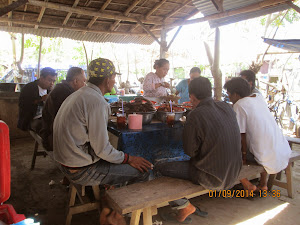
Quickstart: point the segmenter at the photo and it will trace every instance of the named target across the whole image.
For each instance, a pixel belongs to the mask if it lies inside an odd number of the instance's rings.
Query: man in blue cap
[[[18,127],[22,130],[26,131],[30,129],[39,134],[42,127],[42,110],[45,102],[47,98],[48,94],[53,87],[56,80],[57,74],[55,70],[49,67],[46,67],[41,70],[40,75],[40,79],[29,83],[24,86],[21,91],[19,99],[19,112]]]

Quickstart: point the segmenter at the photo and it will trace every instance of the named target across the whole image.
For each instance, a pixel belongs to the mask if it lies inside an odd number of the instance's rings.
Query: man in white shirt
[[[236,77],[225,83],[224,87],[227,91],[230,101],[234,104],[233,108],[236,113],[237,119],[240,129],[242,144],[242,148],[243,162],[250,161],[254,160],[265,168],[265,172],[261,173],[261,179],[258,187],[252,184],[245,178],[241,180],[244,189],[254,191],[258,188],[261,190],[267,190],[267,174],[275,174],[286,168],[288,164],[291,150],[287,141],[283,135],[280,129],[277,125],[264,100],[257,94],[251,94],[249,83],[244,79],[240,77]]]

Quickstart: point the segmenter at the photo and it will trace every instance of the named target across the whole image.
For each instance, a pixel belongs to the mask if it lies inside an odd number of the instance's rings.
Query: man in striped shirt
[[[163,163],[155,165],[157,173],[166,176],[189,180],[202,186],[207,189],[214,190],[228,189],[232,187],[237,179],[242,166],[241,141],[238,125],[235,114],[231,106],[223,102],[214,101],[212,97],[212,89],[210,81],[206,78],[202,77],[198,77],[190,82],[189,89],[190,100],[193,105],[194,110],[190,112],[184,127],[183,136],[183,147],[185,152],[192,158],[188,161],[182,161]],[[195,207],[186,199],[178,199],[169,203],[173,208],[178,210],[178,213],[174,220],[186,223],[192,219],[187,216],[193,213],[197,215],[203,215],[200,209]],[[167,215],[167,218],[172,218]]]

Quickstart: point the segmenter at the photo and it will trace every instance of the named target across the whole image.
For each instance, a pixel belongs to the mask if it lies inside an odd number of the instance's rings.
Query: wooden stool
[[[70,183],[70,187],[69,194],[70,197],[69,202],[67,215],[66,220],[66,225],[70,225],[71,223],[72,217],[73,215],[98,209],[100,210],[100,192],[99,185],[92,186],[93,192],[95,198],[95,202],[91,202],[90,200],[84,199],[85,195],[85,186],[77,185],[79,184]],[[77,197],[80,203],[76,204],[76,197]]]
[[[268,185],[267,183],[268,189],[269,190],[271,190],[273,186],[274,185],[278,186],[287,190],[288,194],[288,197],[293,198],[293,191],[292,172],[292,167],[294,162],[300,159],[300,153],[295,151],[292,151],[291,157],[290,157],[288,166],[287,167],[285,170],[286,178],[286,182],[284,182],[280,180],[281,176],[277,178],[277,174],[272,174],[269,176]],[[283,173],[282,172],[282,171],[278,173],[279,174]]]
[[[46,151],[42,146],[42,139],[39,135],[34,132],[30,130],[29,132],[32,137],[34,138],[35,142],[34,150],[31,164],[31,170],[33,170],[35,166],[36,157],[38,156],[42,156],[46,157],[47,156],[47,152]],[[42,147],[42,150],[39,150],[39,147]]]

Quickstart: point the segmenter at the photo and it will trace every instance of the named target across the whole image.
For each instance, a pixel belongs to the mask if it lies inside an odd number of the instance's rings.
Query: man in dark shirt
[[[26,131],[30,129],[34,131],[39,134],[42,127],[42,119],[41,121],[42,113],[42,109],[45,101],[56,80],[57,74],[55,70],[49,67],[46,67],[41,70],[40,75],[40,79],[29,83],[24,86],[21,91],[19,99],[19,109],[18,128],[22,129],[22,130]]]
[[[60,107],[63,102],[68,96],[82,87],[85,86],[86,78],[84,71],[78,67],[73,67],[68,70],[66,78],[62,83],[56,85],[54,89],[50,93],[48,97],[42,112],[43,127],[41,131],[41,135],[43,142],[44,148],[49,151],[53,151],[53,123],[56,115]]]
[[[185,152],[192,158],[188,161],[182,161],[163,163],[154,166],[159,174],[172,177],[189,180],[206,188],[212,190],[228,189],[232,187],[237,179],[242,166],[241,141],[238,125],[235,114],[231,106],[223,102],[215,101],[212,98],[212,90],[210,81],[206,78],[202,77],[198,77],[191,81],[189,87],[190,100],[193,106],[194,110],[189,113],[183,132],[183,147]],[[189,203],[188,199],[180,199],[169,203],[171,206],[178,210],[176,220],[180,222],[187,220],[192,220],[187,216],[195,212],[200,215],[199,210]]]

